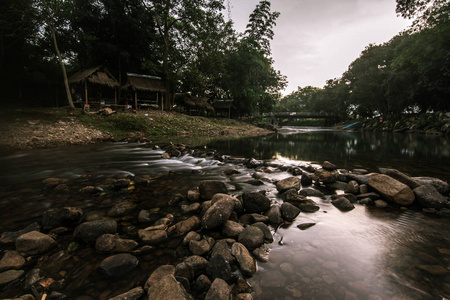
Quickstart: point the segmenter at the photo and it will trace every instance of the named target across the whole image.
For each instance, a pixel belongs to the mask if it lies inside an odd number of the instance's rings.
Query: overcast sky
[[[282,93],[286,95],[300,87],[310,86],[323,87],[328,79],[339,78],[348,68],[349,64],[357,58],[367,45],[371,43],[380,44],[386,42],[409,26],[411,21],[398,17],[395,12],[396,0],[271,0],[271,10],[281,12],[274,29],[275,37],[271,44],[275,68],[288,77],[288,87]],[[239,32],[243,32],[248,22],[249,16],[260,0],[231,0],[231,17],[235,24],[235,29]]]

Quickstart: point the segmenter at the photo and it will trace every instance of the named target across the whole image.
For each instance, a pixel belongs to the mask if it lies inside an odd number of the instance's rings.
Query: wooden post
[[[164,111],[164,94],[162,94],[161,99],[161,111]]]
[[[135,90],[135,106],[136,112],[138,110],[137,103],[137,90]]]
[[[117,111],[117,86],[115,89],[115,108]]]
[[[88,103],[88,96],[87,83],[87,79],[85,79],[85,101],[87,105]]]

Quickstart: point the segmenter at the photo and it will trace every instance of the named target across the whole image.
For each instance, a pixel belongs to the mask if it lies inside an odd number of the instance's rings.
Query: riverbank
[[[345,126],[352,125],[349,129],[353,130],[370,131],[404,132],[407,133],[418,133],[436,135],[443,135],[450,136],[450,112],[437,112],[435,113],[407,114],[395,115],[388,115],[367,120],[363,120],[348,122],[341,127],[345,128]]]
[[[54,147],[76,145],[82,145],[112,141],[147,141],[151,139],[161,140],[163,138],[167,139],[186,136],[253,136],[270,134],[271,131],[239,120],[193,116],[175,112],[165,112],[152,110],[140,111],[136,113],[128,112],[120,112],[109,115],[99,114],[85,114],[80,110],[70,110],[66,108],[13,108],[1,110],[0,115],[0,125],[3,132],[0,136],[0,149],[11,150]]]

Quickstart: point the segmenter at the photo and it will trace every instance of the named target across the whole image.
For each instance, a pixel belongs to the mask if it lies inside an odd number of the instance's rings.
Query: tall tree
[[[415,19],[414,24],[415,28],[420,30],[421,28],[434,26],[437,24],[444,23],[449,21],[450,11],[450,2],[447,0],[397,0],[396,11],[398,13],[404,18]]]
[[[37,5],[41,16],[50,32],[52,41],[54,46],[55,52],[61,68],[64,80],[64,84],[66,92],[67,99],[70,107],[75,109],[73,102],[68,80],[65,64],[59,49],[57,40],[56,33],[58,26],[62,26],[65,24],[58,24],[60,11],[60,7],[63,1],[59,0],[38,0]]]

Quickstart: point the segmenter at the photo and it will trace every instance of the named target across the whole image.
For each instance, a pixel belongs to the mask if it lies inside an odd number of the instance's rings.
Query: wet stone
[[[345,193],[358,194],[360,190],[360,187],[358,182],[354,180],[352,180],[348,182],[344,190]]]
[[[40,231],[40,227],[38,223],[34,222],[23,229],[18,231],[11,232],[7,232],[3,233],[0,239],[0,244],[13,244],[15,243],[17,238],[22,235],[29,232],[34,231]]]
[[[264,233],[264,242],[269,244],[273,242],[274,241],[273,236],[269,227],[265,224],[261,222],[258,222],[251,225],[257,227]]]
[[[76,227],[74,231],[74,237],[75,239],[84,241],[86,243],[94,243],[98,237],[104,234],[113,234],[117,232],[117,222],[113,220],[95,220],[93,221],[85,222]]]
[[[245,192],[242,196],[243,200],[244,208],[247,213],[259,213],[267,211],[270,207],[271,201],[266,196],[261,193],[257,192]]]
[[[266,216],[270,217],[269,218],[269,223],[272,224],[277,225],[282,223],[283,221],[281,214],[280,206],[278,205],[272,205],[268,211],[266,212]]]
[[[226,240],[218,240],[213,247],[212,251],[211,256],[212,257],[216,255],[220,255],[226,259],[230,264],[233,264],[235,261],[235,257],[231,254],[231,250]]]
[[[203,180],[199,185],[199,189],[200,197],[205,200],[211,200],[214,195],[218,193],[222,193],[227,194],[228,192],[226,186],[223,182],[214,180]]]
[[[447,198],[440,194],[434,186],[430,184],[426,184],[418,187],[413,190],[416,199],[423,207],[430,208],[440,209],[445,207],[447,203]]]
[[[49,236],[44,234],[37,231],[34,231],[24,234],[17,238],[16,243],[16,249],[17,251],[26,255],[36,255],[45,253],[57,246],[56,242]]]
[[[171,235],[178,236],[182,236],[186,234],[191,231],[193,231],[200,227],[201,222],[200,221],[197,216],[193,216],[185,220],[179,222],[172,226],[168,229],[168,233]]]
[[[216,278],[211,285],[209,290],[204,299],[205,300],[229,300],[230,298],[231,289],[225,281],[219,278]]]
[[[287,202],[286,202],[282,204],[280,208],[282,218],[286,220],[293,220],[297,217],[300,212],[300,209],[293,205]]]
[[[238,223],[230,220],[227,220],[223,226],[223,227],[222,231],[225,236],[230,237],[238,237],[240,233],[244,230],[244,227]]]
[[[139,244],[135,241],[130,239],[124,239],[120,238],[115,235],[111,234],[105,234],[97,238],[95,247],[97,251],[104,252],[130,252],[137,248]]]
[[[12,282],[18,279],[24,275],[24,271],[22,270],[10,270],[0,273],[0,286],[2,286]]]
[[[251,276],[255,274],[256,272],[256,263],[254,259],[249,252],[245,246],[239,243],[234,243],[231,250],[233,255],[236,259],[240,267],[242,273],[247,276]]]
[[[152,272],[152,273],[147,280],[145,284],[144,288],[147,289],[158,282],[163,278],[166,276],[170,275],[174,275],[175,271],[175,266],[171,265],[162,265]]]
[[[189,248],[192,254],[197,255],[204,255],[210,251],[211,247],[207,240],[203,239],[199,241],[193,240],[192,239],[189,243]]]
[[[49,229],[63,226],[67,226],[69,227],[76,224],[80,220],[83,215],[82,209],[74,207],[66,207],[62,208],[58,208],[49,210],[44,213],[42,221],[42,225],[43,229]]]
[[[183,214],[193,214],[199,212],[201,208],[201,204],[199,203],[192,203],[194,204],[186,205],[182,205],[181,207]]]
[[[305,188],[299,191],[300,195],[307,197],[314,197],[323,198],[326,196],[323,193],[315,189],[311,188]]]
[[[211,285],[211,281],[209,279],[206,275],[202,274],[196,279],[193,285],[193,289],[198,290],[196,291],[204,292],[208,291]]]
[[[122,202],[115,205],[108,211],[107,215],[111,217],[119,217],[124,216],[130,214],[136,209],[137,205],[138,204],[128,201],[124,201],[126,202]]]
[[[136,257],[130,254],[118,254],[109,257],[105,259],[101,262],[99,266],[99,270],[109,276],[114,277],[121,276],[131,271],[138,265],[139,261]]]
[[[354,205],[346,198],[345,197],[341,197],[336,199],[331,202],[335,207],[342,211],[349,211],[354,209]]]
[[[296,226],[301,230],[305,230],[317,224],[315,223],[303,223]]]
[[[233,278],[232,272],[231,271],[231,267],[229,262],[226,258],[219,254],[215,254],[210,260],[208,265],[206,269],[206,274],[213,280],[217,278],[220,278],[228,282],[231,282]]]
[[[180,300],[189,300],[193,299],[191,295],[189,295],[181,284],[177,281],[173,275],[167,275],[148,289],[148,296],[149,294],[148,300],[171,300],[175,299]]]
[[[292,189],[296,189],[296,190],[300,189],[300,180],[299,178],[294,176],[295,177],[289,177],[281,180],[277,182],[276,187],[278,191],[278,192],[282,193],[288,190]]]
[[[142,229],[144,230],[139,230],[138,233],[139,238],[144,244],[149,245],[156,245],[166,240],[168,237],[167,231],[163,229],[155,230],[146,230]]]
[[[234,209],[235,204],[233,199],[228,198],[223,198],[212,204],[210,208],[206,211],[201,220],[202,226],[207,229],[212,229],[220,226],[224,224],[229,218]]]
[[[252,251],[252,253],[255,257],[258,260],[262,262],[268,262],[269,260],[270,250],[267,245],[262,245],[262,246]]]
[[[19,252],[15,251],[7,251],[4,255],[0,261],[0,272],[2,272],[11,269],[19,269],[23,267],[25,263],[25,259],[23,257]]]
[[[201,235],[198,233],[194,231],[190,231],[190,232],[186,234],[186,235],[183,239],[183,245],[189,245],[189,243],[191,240],[200,241],[201,239]]]
[[[258,248],[264,244],[265,238],[264,232],[258,227],[256,226],[251,225],[251,226],[246,227],[239,236],[237,240],[249,249],[254,249]]]

